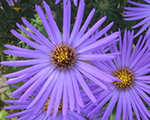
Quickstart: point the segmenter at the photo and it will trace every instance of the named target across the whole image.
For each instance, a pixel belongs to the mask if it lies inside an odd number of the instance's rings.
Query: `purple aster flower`
[[[77,6],[78,0],[73,0],[75,6]],[[60,2],[60,0],[54,0],[56,4]],[[62,0],[65,2],[71,1],[69,0]]]
[[[19,110],[19,109],[22,111],[15,113],[13,113],[6,117],[7,118],[20,117],[16,120],[86,120],[86,119],[77,113],[78,112],[67,110],[66,113],[67,111],[67,115],[64,117],[63,118],[62,111],[63,107],[62,100],[59,105],[58,105],[54,103],[53,104],[51,109],[50,114],[48,117],[47,114],[48,110],[47,112],[49,102],[50,102],[48,98],[46,102],[47,103],[45,103],[40,110],[37,106],[40,106],[40,102],[42,101],[39,101],[34,105],[30,108],[28,110],[27,108],[34,99],[39,91],[37,88],[37,91],[32,94],[32,97],[28,98],[28,99],[21,103],[18,103],[18,100],[6,100],[3,102],[9,103],[12,105],[4,108],[4,109],[9,110],[17,110],[15,109]],[[18,97],[16,99],[20,98],[20,96],[16,96]]]
[[[30,58],[26,60],[10,61],[5,61],[0,63],[8,66],[29,66],[26,68],[10,74],[4,75],[4,77],[10,78],[7,82],[7,84],[12,84],[28,79],[22,86],[12,93],[12,96],[16,96],[22,93],[24,94],[19,98],[19,102],[24,102],[38,87],[38,86],[42,85],[41,89],[34,100],[30,104],[28,108],[31,108],[36,102],[41,101],[40,104],[43,105],[48,97],[51,95],[50,99],[50,103],[56,102],[58,105],[61,99],[61,96],[65,96],[63,102],[63,114],[65,117],[68,106],[69,105],[70,110],[74,110],[74,106],[79,106],[76,108],[84,107],[83,101],[80,92],[81,87],[90,99],[92,102],[96,103],[96,100],[90,89],[87,85],[85,81],[83,76],[86,76],[97,84],[107,90],[106,84],[102,81],[111,82],[114,80],[118,80],[117,78],[102,71],[92,65],[91,65],[84,61],[89,61],[95,60],[102,61],[114,59],[117,53],[103,54],[94,54],[90,53],[96,49],[101,49],[117,41],[116,39],[119,35],[118,32],[115,33],[103,38],[101,38],[111,27],[114,23],[111,23],[100,31],[96,31],[106,19],[106,17],[104,17],[97,22],[88,30],[86,30],[94,14],[95,9],[92,10],[85,21],[82,27],[81,26],[85,3],[84,5],[84,0],[80,0],[80,2],[77,14],[76,19],[72,32],[70,34],[71,12],[71,5],[70,1],[64,4],[64,8],[63,25],[63,37],[61,34],[55,22],[51,11],[48,5],[44,1],[43,3],[46,13],[48,20],[46,17],[40,6],[36,5],[36,9],[41,19],[47,33],[49,37],[49,39],[46,38],[29,23],[26,19],[22,19],[24,23],[32,32],[27,30],[19,24],[17,22],[17,26],[29,36],[33,39],[31,41],[14,30],[11,31],[16,37],[32,47],[33,49],[20,48],[16,46],[8,45],[4,45],[11,50],[4,50],[4,53],[21,57]],[[52,104],[49,104],[48,109],[52,108]],[[51,115],[47,112],[47,116]]]
[[[142,21],[141,21],[137,24],[132,27],[132,28],[136,28],[142,26],[142,28],[136,33],[134,37],[136,37],[140,34],[147,28],[149,28],[150,22],[150,1],[148,0],[143,0],[149,4],[145,4],[134,2],[129,0],[127,1],[133,5],[137,6],[139,7],[124,7],[125,10],[129,10],[128,11],[124,11],[124,17],[127,17],[123,19],[129,21],[139,20],[142,19]]]
[[[112,53],[120,51],[120,55],[118,55],[115,59],[111,61],[101,62],[92,62],[93,65],[97,65],[100,69],[122,80],[121,82],[117,81],[115,81],[111,83],[109,83],[109,87],[111,88],[111,92],[110,90],[105,90],[99,87],[94,89],[93,94],[98,94],[100,95],[96,96],[98,104],[96,107],[93,103],[89,102],[85,111],[88,115],[88,117],[92,116],[102,108],[105,108],[105,110],[102,116],[101,115],[101,120],[108,120],[109,117],[112,112],[112,111],[116,111],[115,115],[115,120],[121,120],[119,119],[128,120],[126,119],[132,120],[135,116],[136,118],[138,120],[149,120],[150,118],[150,113],[148,110],[148,106],[150,106],[150,74],[149,76],[150,70],[150,49],[149,45],[150,43],[150,39],[145,36],[143,40],[142,39],[142,35],[139,39],[134,49],[132,49],[133,45],[133,37],[134,33],[132,30],[132,32],[125,30],[124,35],[123,42],[121,37],[121,33],[120,31],[119,46],[119,51],[116,44],[112,45],[109,46],[110,52]],[[103,51],[96,51],[101,54],[106,53]],[[134,111],[135,115],[134,117],[133,114]]]
[[[14,2],[17,2],[19,0],[6,0],[9,5],[10,6],[14,6]]]

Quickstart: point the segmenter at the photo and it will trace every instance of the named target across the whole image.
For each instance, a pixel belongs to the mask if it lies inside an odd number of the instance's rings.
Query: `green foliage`
[[[8,115],[8,112],[4,110],[1,110],[0,113],[0,120],[8,120],[4,117]]]

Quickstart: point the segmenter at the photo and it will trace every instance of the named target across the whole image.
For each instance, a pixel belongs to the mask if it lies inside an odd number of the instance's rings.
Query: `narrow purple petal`
[[[64,0],[63,1],[63,40],[64,42],[69,39],[70,31],[71,17],[71,5],[70,0],[67,2]]]
[[[132,107],[136,116],[137,120],[141,120],[139,114],[138,109],[133,99],[133,95],[131,94],[130,94],[131,99],[130,100]],[[129,92],[131,92],[130,89]]]
[[[3,52],[6,54],[17,56],[21,57],[32,58],[45,58],[43,59],[47,58],[45,59],[50,58],[48,55],[44,54],[40,53],[42,52],[34,51],[36,52],[32,51],[33,52],[25,51],[27,52],[23,51],[9,50],[4,50]]]
[[[106,26],[106,27],[102,29],[90,38],[85,41],[79,46],[76,48],[79,49],[80,48],[81,49],[86,46],[92,44],[94,42],[103,35],[111,28],[114,23],[115,22],[111,22],[111,23]]]
[[[110,60],[115,58],[115,56],[111,54],[86,54],[84,55],[78,55],[78,59],[83,60],[92,60],[101,61],[105,61]]]
[[[82,69],[88,73],[98,78],[99,78],[99,79],[104,81],[105,80],[107,82],[112,82],[114,80],[118,80],[118,79],[100,70],[95,67],[94,67],[91,65],[85,62],[78,61],[77,68],[78,66],[81,70]]]
[[[116,113],[115,120],[120,120],[122,111],[122,101],[121,103],[122,99],[122,95],[121,92],[118,92],[119,96],[117,106]]]
[[[32,47],[36,49],[44,52],[48,52],[49,50],[48,48],[48,50],[43,47],[40,45],[36,43],[31,41],[17,32],[15,30],[11,30],[11,33],[19,39],[20,39]]]
[[[92,44],[87,46],[88,47],[85,47],[82,49],[76,52],[79,52],[77,53],[87,52],[93,50],[94,50],[109,43],[110,45],[113,41],[114,43],[114,41],[118,36],[118,32],[114,33],[108,36],[97,41]]]
[[[139,96],[150,106],[150,98],[147,94],[137,87],[134,87]]]
[[[145,8],[150,8],[150,6],[146,4],[139,3],[128,0],[128,2],[134,5]],[[146,1],[147,0],[145,0],[145,1]]]
[[[108,104],[106,109],[101,119],[103,119],[107,120],[109,117],[112,111],[113,110],[116,103],[118,99],[118,93],[117,93],[115,94],[114,94],[109,102],[109,104]]]
[[[77,14],[76,17],[75,23],[70,37],[68,42],[71,43],[74,38],[74,36],[75,38],[78,33],[79,29],[80,28],[83,17],[84,12],[84,8],[85,4],[83,0],[80,0],[80,1]]]
[[[16,77],[24,74],[29,73],[42,68],[46,66],[49,66],[49,63],[45,63],[44,65],[43,63],[41,64],[35,65],[22,70],[19,70],[19,71],[8,74],[5,74],[4,77],[8,78],[12,77]]]
[[[0,62],[0,64],[8,66],[21,66],[32,65],[40,63],[48,62],[49,60],[35,59],[31,60],[24,60],[10,61],[6,61]]]
[[[59,83],[57,87],[60,89],[57,89],[56,98],[53,111],[52,118],[53,120],[56,116],[58,111],[58,107],[60,104],[62,96],[63,85],[65,78],[63,73],[61,76],[61,81],[60,79]]]
[[[73,87],[75,94],[76,100],[79,105],[79,106],[83,108],[84,106],[84,104],[80,93],[79,86],[77,82],[76,77],[74,74],[71,74],[72,81],[73,83]]]
[[[97,79],[91,75],[87,72],[82,69],[78,68],[77,68],[79,71],[89,78],[90,78],[90,80],[94,82],[98,85],[102,87],[103,89],[107,89],[109,88],[105,85],[106,84],[101,81]],[[92,92],[93,92],[93,91],[92,90]]]
[[[36,71],[29,73],[21,75],[15,78],[8,79],[6,82],[6,84],[12,84],[22,81],[26,79],[28,79],[32,76],[36,74],[40,71],[42,70],[36,70]]]
[[[95,113],[100,109],[101,109],[106,102],[114,95],[114,91],[109,94],[108,95],[106,94],[108,96],[104,97],[105,98],[101,101],[100,102],[87,116],[88,117]],[[101,99],[100,97],[99,99]],[[98,99],[97,101],[99,101]],[[103,93],[104,93],[104,92],[103,91]]]
[[[82,35],[83,35],[89,24],[93,17],[95,12],[95,7],[89,14],[86,20],[78,33],[79,34],[75,37],[74,41],[80,39]]]
[[[125,93],[127,101],[127,109],[128,113],[127,111],[128,115],[128,118],[131,120],[133,120],[132,110],[131,106],[131,102],[130,98],[131,100],[130,94],[127,90]]]
[[[54,47],[52,43],[43,35],[34,27],[24,18],[22,18],[22,20],[27,27],[39,38],[40,38],[43,43],[48,46],[50,47],[48,48],[53,48]]]
[[[50,69],[49,67],[43,67],[45,68],[41,69],[41,71],[32,77],[24,84],[22,86],[12,93],[12,96],[15,96],[23,92],[32,84],[40,77],[45,75]],[[45,74],[44,75],[44,73],[45,73]]]
[[[39,92],[36,97],[28,107],[29,108],[35,104],[37,101],[38,103],[38,101],[44,93],[44,91],[45,93],[48,88],[49,85],[49,88],[52,88],[52,83],[56,80],[58,76],[58,71],[53,71],[49,76],[49,77]],[[50,91],[52,90],[50,89],[49,89]],[[53,82],[52,81],[53,79]]]
[[[73,109],[74,111],[75,102],[75,100],[74,95],[75,97],[74,93],[73,88],[72,90],[73,86],[72,83],[73,85],[72,81],[71,76],[69,75],[74,74],[72,70],[69,71],[66,71],[65,76],[66,76],[66,80],[68,92],[69,102],[71,112]]]
[[[68,96],[67,87],[67,83],[68,82],[64,81],[63,94],[63,99],[62,103],[63,103],[62,111],[62,115],[65,116],[67,114],[68,108],[68,98],[69,100]],[[73,81],[74,81],[74,80],[73,79]],[[79,96],[79,98],[80,98],[80,97]]]
[[[122,91],[122,95],[123,93],[122,98],[123,111],[123,115],[121,116],[123,116],[123,120],[126,120],[127,118],[127,99],[124,99],[125,93],[127,91]]]
[[[76,77],[82,88],[87,95],[91,100],[93,103],[96,103],[96,100],[94,96],[89,88],[86,83],[81,74],[80,72],[79,74],[79,71],[75,69],[74,70],[74,71],[76,75]]]
[[[53,70],[47,69],[50,71],[44,71],[46,72],[42,75],[44,76],[41,76],[29,87],[21,97],[19,100],[19,101],[23,101],[27,99],[31,94],[32,93],[39,87],[37,86],[39,86],[45,82],[50,74]]]
[[[31,32],[30,31],[26,29],[22,26],[20,24],[16,23],[16,24],[20,30],[21,30],[33,39],[37,42],[41,44],[41,45],[47,49],[50,49],[48,45],[43,43],[43,40],[42,42],[40,38],[39,38]],[[51,48],[52,50],[52,47]]]
[[[43,11],[41,7],[36,5],[35,8],[36,6],[36,10],[42,21],[44,27],[50,39],[55,46],[58,42],[55,40],[55,39],[52,33],[47,20]]]
[[[43,2],[46,12],[49,22],[49,25],[52,33],[57,42],[57,43],[61,43],[62,42],[62,38],[58,27],[54,19],[50,8],[46,2],[44,0]]]
[[[145,24],[144,25],[144,26],[136,33],[134,37],[136,37],[140,34],[145,30],[146,30],[146,28],[150,25],[150,21],[149,21]]]
[[[89,36],[93,34],[92,33],[96,31],[100,26],[100,24],[101,26],[106,19],[106,16],[102,18],[92,26],[93,27],[89,29],[79,40],[75,41],[77,43],[74,43],[74,47],[77,47],[78,46],[83,42],[89,37],[91,37]]]

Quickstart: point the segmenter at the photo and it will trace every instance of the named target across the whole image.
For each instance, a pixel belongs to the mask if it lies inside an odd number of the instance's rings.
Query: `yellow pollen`
[[[112,82],[115,84],[117,88],[121,89],[125,89],[125,90],[131,87],[134,80],[133,73],[127,68],[121,68],[123,69],[119,69],[112,75],[114,76],[122,80],[122,81],[119,82],[117,81]]]
[[[43,108],[43,109],[46,113],[48,108],[49,103],[50,97],[49,97]],[[61,112],[62,110],[62,99],[59,105],[60,106],[57,106],[58,111],[57,114]],[[54,107],[53,109],[52,107],[51,114],[52,115]]]
[[[68,44],[64,44],[62,43],[57,46],[55,48],[52,52],[51,50],[52,56],[51,54],[52,62],[55,66],[56,68],[60,68],[60,69],[64,70],[71,67],[74,63],[76,58],[75,50],[70,46]]]

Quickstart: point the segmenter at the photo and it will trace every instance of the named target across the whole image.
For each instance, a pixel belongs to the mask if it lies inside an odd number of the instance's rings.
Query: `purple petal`
[[[37,95],[36,97],[28,107],[29,108],[35,104],[37,101],[38,103],[38,101],[44,93],[44,91],[45,93],[48,88],[49,91],[50,92],[52,88],[52,84],[53,85],[55,80],[57,79],[58,75],[58,71],[57,70],[52,72],[47,80],[43,86],[40,91]],[[49,90],[48,87],[48,85],[49,86]],[[53,82],[52,83],[52,81],[53,81]],[[51,88],[51,89],[50,90],[50,88]]]
[[[57,38],[56,42],[57,40],[59,44],[60,43],[62,42],[62,38],[58,27],[54,19],[50,8],[46,2],[44,0],[43,3],[45,8],[49,23],[50,28],[53,35],[56,40]]]
[[[43,63],[41,64],[35,65],[22,70],[19,70],[19,71],[8,74],[4,75],[4,77],[8,78],[12,77],[16,77],[24,74],[32,72],[36,70],[41,69],[46,66],[49,66],[49,63],[45,63],[44,65]]]
[[[95,9],[93,9],[89,14],[83,25],[78,34],[75,38],[73,42],[76,40],[81,39],[79,38],[83,35],[89,24],[92,19],[95,12]]]
[[[63,40],[64,42],[68,40],[69,39],[70,31],[71,17],[71,5],[70,0],[66,3],[66,2],[67,1],[63,0]]]
[[[43,54],[42,53],[37,51],[33,52],[26,51],[25,53],[25,51],[21,51],[9,50],[4,50],[3,52],[6,54],[17,56],[21,57],[32,58],[41,58],[48,59],[51,58],[47,55]]]
[[[76,77],[74,74],[71,74],[72,81],[73,83],[73,87],[75,94],[76,100],[77,102],[80,106],[81,107],[83,108],[84,106],[82,98],[80,93],[79,86],[77,82]]]
[[[74,71],[76,75],[76,77],[82,88],[87,95],[91,100],[92,102],[96,103],[96,100],[94,96],[89,88],[86,83],[81,74],[80,72],[79,74],[79,71],[75,69],[74,70]]]
[[[114,108],[115,105],[118,99],[118,95],[119,96],[117,92],[116,94],[114,94],[109,102],[109,104],[108,104],[106,109],[101,119],[103,119],[107,120],[109,117],[111,113]]]
[[[78,55],[78,59],[83,60],[95,60],[98,61],[96,60],[101,61],[105,61],[110,60],[115,58],[115,56],[111,54],[86,54],[84,55]]]
[[[22,20],[27,27],[40,39],[41,39],[41,40],[45,45],[50,46],[48,47],[52,49],[54,47],[52,43],[43,35],[34,27],[24,18],[22,18]]]
[[[40,45],[31,41],[17,32],[15,30],[11,30],[11,33],[19,39],[20,39],[32,47],[36,49],[47,53],[49,50],[48,48],[48,50],[43,47]]]
[[[93,34],[91,33],[94,33],[103,23],[106,19],[106,16],[102,18],[92,26],[93,27],[89,29],[79,40],[75,41],[77,43],[74,43],[74,47],[77,47],[78,46],[83,42],[89,37],[91,37],[89,36]]]
[[[80,28],[83,17],[84,12],[84,8],[85,4],[83,0],[80,0],[80,1],[77,14],[76,17],[76,18],[73,29],[71,35],[69,39],[69,43],[71,43],[74,38],[74,36],[75,38],[78,33],[79,29]]]
[[[48,62],[49,60],[35,59],[31,60],[24,60],[10,61],[6,61],[0,62],[0,64],[7,66],[21,66],[32,65],[40,63]]]
[[[74,95],[75,97],[74,93],[73,88],[72,90],[73,86],[72,83],[73,85],[72,81],[71,76],[69,75],[74,74],[72,70],[69,71],[66,71],[65,76],[66,76],[66,80],[68,91],[68,95],[69,99],[70,109],[71,111],[74,110],[75,100]]]
[[[97,41],[92,44],[87,46],[88,47],[85,47],[82,49],[76,52],[79,52],[77,53],[87,52],[93,50],[94,50],[109,43],[110,44],[115,41],[112,40],[115,40],[118,36],[118,32],[117,32],[115,33],[114,33],[108,36]]]

